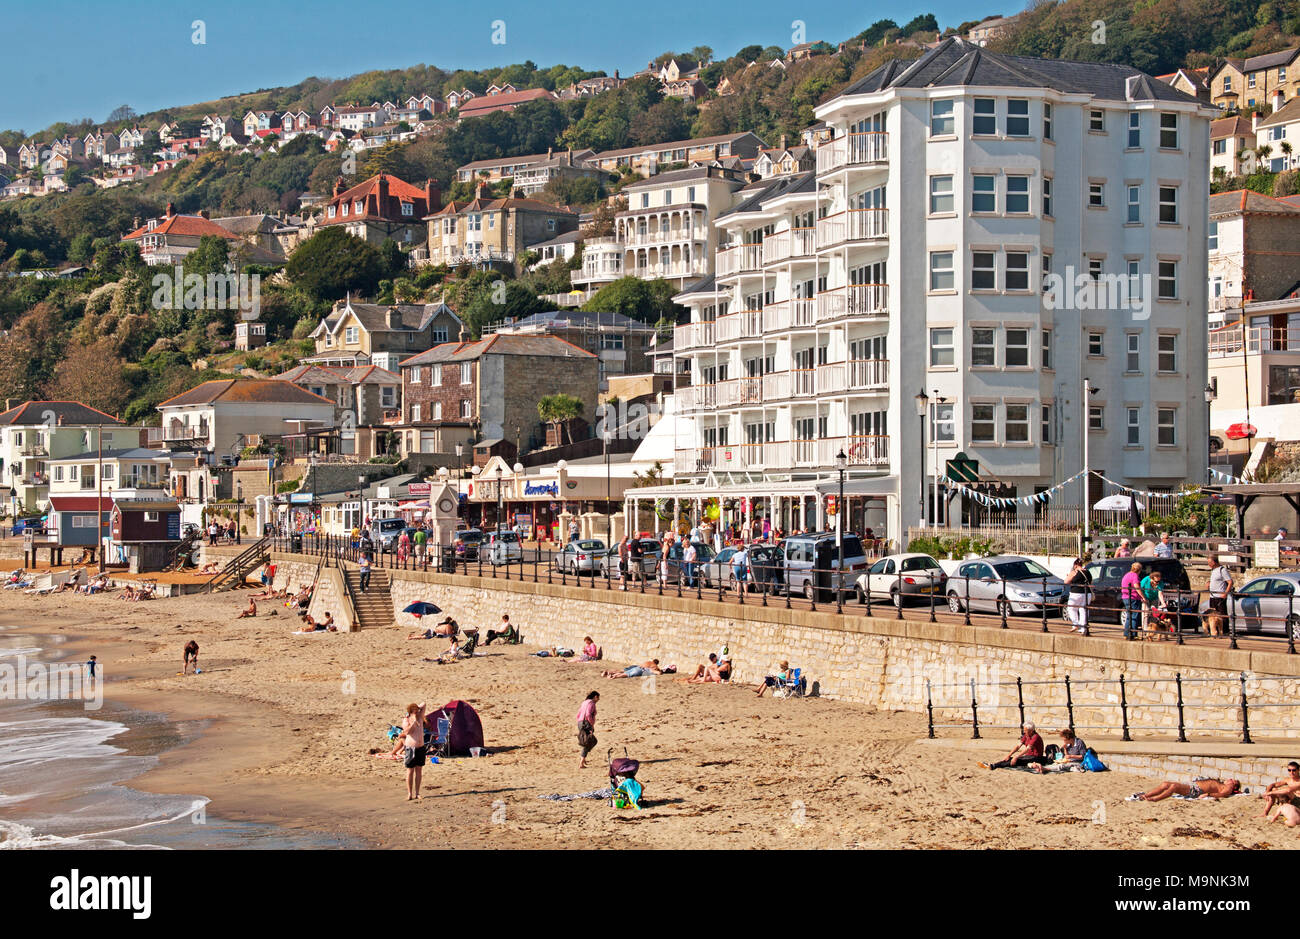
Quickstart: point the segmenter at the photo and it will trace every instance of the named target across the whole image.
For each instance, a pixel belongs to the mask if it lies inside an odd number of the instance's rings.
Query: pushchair
[[[612,747],[607,754],[611,794],[611,805],[616,808],[625,808],[630,807],[640,809],[643,796],[643,785],[635,778],[639,768],[639,761],[629,758],[626,750],[623,758],[612,758]]]

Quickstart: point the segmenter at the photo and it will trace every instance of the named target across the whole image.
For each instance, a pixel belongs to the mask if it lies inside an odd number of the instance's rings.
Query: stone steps
[[[363,628],[382,628],[392,626],[394,621],[391,591],[391,578],[387,571],[372,569],[369,589],[363,593],[360,588],[360,572],[354,569],[346,569],[345,576],[353,598],[358,627]]]

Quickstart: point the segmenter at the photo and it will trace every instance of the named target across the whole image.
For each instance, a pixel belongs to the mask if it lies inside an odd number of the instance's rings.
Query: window
[[[993,290],[996,286],[995,256],[994,252],[972,252],[971,289],[976,290]]]
[[[143,521],[147,523],[157,523],[160,519],[160,513],[157,511],[145,511],[143,514]]]
[[[460,384],[472,384],[472,362],[461,363],[460,374]]]
[[[1141,282],[1139,271],[1139,261],[1131,259],[1127,261],[1128,281],[1128,299],[1131,301],[1141,300],[1142,295]]]
[[[1177,126],[1178,118],[1176,113],[1160,113],[1160,148],[1165,149],[1178,149],[1178,131]]]
[[[1044,177],[1042,181],[1042,214],[1047,217],[1052,217],[1052,177]]]
[[[1256,88],[1256,73],[1250,73],[1247,77],[1247,88],[1252,89]]]
[[[1157,446],[1176,446],[1176,422],[1177,408],[1157,408]]]
[[[1277,79],[1280,84],[1286,82],[1286,69],[1284,66],[1278,68],[1278,77]]]
[[[1128,115],[1128,125],[1127,148],[1134,149],[1140,148],[1140,115],[1135,112]]]
[[[356,343],[359,339],[359,327],[351,326],[345,328],[345,342],[350,343]]]
[[[931,252],[930,257],[930,291],[950,290],[954,289],[953,252]]]
[[[975,175],[972,182],[972,196],[971,211],[977,213],[991,213],[996,211],[996,177],[989,175]]]
[[[995,438],[995,406],[991,404],[973,404],[972,411],[971,433],[970,438],[972,442],[993,442]]]
[[[1006,257],[1006,272],[1005,289],[1009,291],[1014,290],[1029,290],[1029,255],[1025,252],[1007,252]]]
[[[1158,286],[1157,295],[1159,299],[1177,299],[1177,261],[1158,261]]]
[[[649,193],[641,193],[641,208],[649,208]]]
[[[1029,329],[1007,328],[1006,333],[1005,367],[1027,367],[1029,363]]]
[[[548,233],[552,233],[556,231],[556,219],[552,218],[548,218],[546,221],[546,228]]]
[[[1030,178],[1026,176],[1008,176],[1006,180],[1006,212],[1026,214],[1030,212],[1029,201]]]
[[[1140,343],[1140,334],[1136,333],[1128,333],[1126,336],[1126,362],[1125,369],[1127,373],[1137,373],[1141,371]]]
[[[1016,136],[1025,137],[1029,136],[1029,99],[1009,99],[1007,103],[1007,113],[1006,132],[1008,136]]]
[[[953,176],[931,176],[930,181],[930,214],[948,213],[954,210]]]
[[[61,464],[54,467],[54,481],[58,482],[62,482],[64,478],[64,468]]]
[[[1174,224],[1178,223],[1177,202],[1177,187],[1169,186],[1160,186],[1159,191],[1159,222],[1163,224]]]
[[[1090,405],[1088,421],[1090,431],[1104,431],[1104,405]]]
[[[971,337],[971,366],[995,367],[996,361],[995,330],[991,328],[972,328]]]
[[[1052,369],[1052,330],[1048,329],[1041,330],[1041,369],[1048,370]]]
[[[386,409],[394,407],[396,400],[396,389],[392,386],[383,386],[381,389],[381,407]]]
[[[1100,183],[1090,183],[1088,187],[1088,207],[1104,207],[1104,184]]]
[[[432,412],[431,417],[433,421],[441,421],[443,416],[442,411],[442,401],[434,401],[432,407]]]
[[[1207,234],[1208,250],[1212,252],[1218,250],[1219,246],[1219,230],[1217,221],[1210,221],[1208,227]]]
[[[430,376],[430,384],[434,386],[441,386],[443,378],[441,365],[436,365],[431,367]]]
[[[1141,191],[1140,186],[1134,185],[1126,187],[1127,193],[1127,222],[1136,224],[1141,222],[1140,213]]]
[[[467,420],[472,417],[472,406],[470,401],[466,399],[461,401],[460,410],[460,419]]]
[[[930,328],[930,367],[949,367],[955,365],[953,338],[954,332],[953,328]]]
[[[1140,407],[1126,407],[1126,446],[1141,446]]]
[[[1045,140],[1049,140],[1053,139],[1052,134],[1052,104],[1048,103],[1043,103],[1043,136]]]
[[[931,102],[931,116],[930,137],[938,136],[951,135],[955,133],[954,116],[954,104],[952,100],[936,100]]]
[[[1100,356],[1104,355],[1104,345],[1103,347],[1104,334],[1100,332],[1089,332],[1087,338],[1087,343],[1088,355],[1093,356]]]
[[[1025,443],[1029,441],[1029,404],[1007,404],[1005,409],[1006,413],[1005,422],[1005,443]]]
[[[401,205],[401,214],[404,216],[413,216],[413,205],[408,202],[403,202]]]
[[[1041,443],[1045,444],[1052,444],[1054,424],[1053,406],[1049,404],[1041,405]]]
[[[1104,133],[1105,129],[1104,120],[1104,111],[1097,109],[1092,109],[1089,113],[1089,130],[1093,132],[1100,132]]]
[[[1157,371],[1171,373],[1177,372],[1177,335],[1166,334],[1157,336]]]
[[[930,404],[930,430],[931,434],[930,443],[955,443],[955,405],[952,403]]]
[[[996,116],[995,111],[996,103],[994,99],[976,98],[974,102],[974,113],[972,125],[972,135],[992,135],[996,133]]]
[[[418,423],[421,419],[421,404],[412,404],[410,410],[410,423]]]
[[[421,379],[421,368],[418,366],[413,366],[410,370],[411,377],[410,378],[411,383],[420,383]]]
[[[1088,270],[1090,279],[1095,283],[1100,280],[1102,273],[1103,263],[1101,258],[1088,258]]]

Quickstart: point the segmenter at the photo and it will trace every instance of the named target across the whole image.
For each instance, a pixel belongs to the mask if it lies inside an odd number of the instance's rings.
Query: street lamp
[[[462,443],[457,443],[455,446],[455,450],[457,457],[458,479],[463,479],[464,471],[463,461],[464,447]]]
[[[499,534],[503,529],[503,513],[504,515],[502,482],[504,466],[499,463],[497,467],[497,504],[498,511],[496,517],[496,527]]]
[[[836,523],[838,570],[837,598],[841,596],[844,583],[844,562],[843,539],[845,505],[844,500],[844,489],[847,458],[842,446],[835,458],[835,464],[839,478],[839,490],[836,508]]]
[[[516,462],[512,468],[514,476],[514,491],[517,503],[520,499],[522,491],[520,482],[523,476],[525,469],[521,462]]]
[[[607,518],[607,548],[612,549],[612,514],[610,508],[612,500],[612,488],[609,447],[612,437],[612,432],[607,428],[602,431],[602,439],[606,466],[607,480],[606,514]]]
[[[1089,456],[1091,396],[1097,394],[1101,389],[1091,386],[1089,378],[1084,378],[1083,385],[1083,419],[1082,423],[1083,441],[1083,475],[1081,481],[1082,485],[1083,539],[1085,545],[1090,550],[1090,454]]]
[[[920,528],[926,528],[924,455],[925,443],[925,419],[929,398],[923,388],[915,397],[916,411],[920,424],[920,455],[921,461],[918,467],[919,480],[918,484],[920,513]]]
[[[1212,471],[1210,467],[1211,455],[1210,449],[1211,445],[1211,420],[1212,402],[1217,399],[1216,380],[1211,380],[1204,389],[1204,397],[1206,404],[1207,424],[1206,428],[1207,436],[1206,451],[1207,463],[1206,474],[1207,484],[1213,484]]]
[[[481,473],[481,469],[478,465],[475,465],[470,468],[471,477],[472,476],[476,482]],[[480,504],[478,514],[479,516],[478,523],[481,528],[482,525],[482,512]],[[472,482],[470,486],[474,486]]]
[[[939,526],[940,510],[939,481],[940,477],[938,447],[938,435],[937,430],[940,407],[948,401],[945,396],[941,396],[936,388],[934,392],[935,399],[935,410],[930,429],[932,441],[934,458],[934,511],[933,515],[935,528]]]

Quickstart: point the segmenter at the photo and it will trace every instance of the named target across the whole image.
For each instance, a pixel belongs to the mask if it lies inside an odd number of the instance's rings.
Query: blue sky
[[[942,27],[1022,8],[1023,0],[910,0],[895,4],[850,5],[826,0],[751,0],[744,4],[659,0],[657,4],[498,2],[451,4],[394,0],[375,5],[335,0],[188,0],[172,3],[89,0],[46,0],[40,3],[10,4],[4,15],[5,34],[0,59],[0,128],[38,130],[57,120],[103,119],[118,105],[127,104],[142,112],[294,83],[312,75],[337,78],[377,68],[403,68],[423,62],[449,69],[498,66],[530,59],[543,67],[561,62],[593,69],[635,71],[660,52],[710,45],[718,55],[728,55],[748,44],[791,46],[793,20],[804,21],[808,40],[836,41],[856,34],[876,20],[888,17],[901,24],[921,12],[934,12]],[[193,44],[191,22],[204,20],[207,43]],[[492,22],[505,21],[505,45],[492,44]],[[653,15],[637,19],[636,12],[654,8]]]

